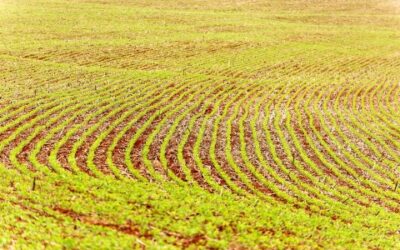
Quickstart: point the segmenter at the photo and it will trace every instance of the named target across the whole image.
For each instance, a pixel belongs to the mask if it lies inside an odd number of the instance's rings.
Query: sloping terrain
[[[308,1],[302,0],[280,1],[200,1],[116,0],[94,1],[0,0],[0,173],[2,181],[0,187],[0,247],[13,249],[52,248],[189,248],[284,248],[393,249],[400,247],[400,6],[399,1]]]

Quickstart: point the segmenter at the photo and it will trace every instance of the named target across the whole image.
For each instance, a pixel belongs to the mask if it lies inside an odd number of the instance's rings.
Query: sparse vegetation
[[[400,127],[400,4],[394,0],[309,1],[303,0],[277,1],[232,1],[84,0],[0,0],[0,194],[0,249],[129,249],[134,248],[253,249],[400,249]]]

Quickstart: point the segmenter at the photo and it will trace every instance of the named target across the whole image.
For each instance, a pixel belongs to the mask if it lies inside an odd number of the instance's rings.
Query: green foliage
[[[399,249],[400,103],[399,5],[390,0],[319,1],[311,4],[306,0],[272,1],[200,1],[144,0],[130,1],[0,0],[0,202],[0,249],[125,249],[146,247],[150,249],[200,248],[235,249],[247,248],[274,249]]]

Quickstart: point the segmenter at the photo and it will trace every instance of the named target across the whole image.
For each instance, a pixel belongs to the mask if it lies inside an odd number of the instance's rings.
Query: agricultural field
[[[0,0],[0,249],[400,249],[400,0],[395,0],[140,0]]]

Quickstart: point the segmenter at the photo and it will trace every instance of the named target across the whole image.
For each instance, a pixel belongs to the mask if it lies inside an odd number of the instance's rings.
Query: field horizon
[[[311,0],[217,0],[213,1],[187,0],[0,0],[0,180],[0,249],[400,249],[400,0],[315,1]]]

